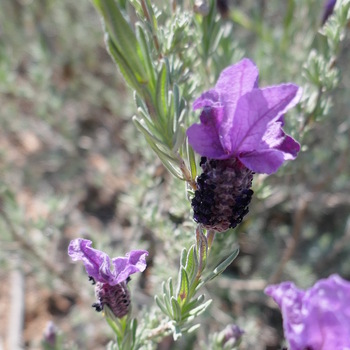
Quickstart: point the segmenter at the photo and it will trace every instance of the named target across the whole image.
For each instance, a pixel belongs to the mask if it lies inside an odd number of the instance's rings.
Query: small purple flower
[[[328,19],[332,14],[334,10],[334,8],[336,4],[336,0],[326,0],[324,4],[323,14],[322,16],[322,20],[321,24],[324,25]]]
[[[44,332],[44,344],[53,349],[56,347],[57,340],[58,330],[55,324],[51,321],[49,321]]]
[[[75,261],[82,260],[90,280],[95,284],[95,291],[98,302],[92,305],[99,311],[103,310],[104,305],[107,305],[118,318],[120,318],[127,314],[129,310],[130,296],[127,287],[127,283],[131,274],[144,271],[146,267],[146,257],[149,253],[144,250],[135,250],[127,253],[125,257],[114,258],[111,260],[107,254],[91,247],[92,241],[79,238],[70,242],[68,249],[68,255]]]
[[[300,148],[299,144],[282,130],[284,113],[297,104],[301,96],[301,89],[293,84],[284,84],[263,88],[258,88],[258,69],[252,61],[246,58],[222,71],[215,88],[203,93],[193,104],[194,109],[203,109],[200,118],[201,124],[193,124],[187,131],[189,142],[195,151],[201,155],[213,159],[222,159],[237,158],[249,169],[255,172],[270,174],[276,172],[283,162],[290,159],[295,159]]]
[[[350,350],[350,283],[337,275],[331,275],[329,278],[320,280],[311,288],[306,291],[298,289],[292,282],[284,282],[278,285],[273,285],[269,286],[265,289],[265,293],[274,299],[281,309],[283,317],[283,324],[285,336],[290,345],[290,350]]]
[[[200,124],[194,124],[187,129],[188,140],[193,149],[202,156],[201,165],[203,172],[197,179],[197,188],[192,204],[194,212],[194,220],[206,228],[222,232],[239,224],[248,212],[248,207],[253,193],[250,189],[254,172],[270,174],[275,172],[286,160],[295,159],[300,149],[300,145],[291,137],[285,134],[282,128],[284,123],[284,114],[291,108],[297,104],[301,96],[301,89],[293,84],[284,84],[263,88],[258,88],[258,69],[250,59],[245,59],[223,70],[214,88],[203,93],[193,104],[194,110],[202,109],[200,116]]]
[[[231,348],[235,346],[238,346],[242,338],[242,336],[245,332],[236,325],[234,324],[230,324],[226,326],[226,327],[223,331],[224,336],[222,345],[225,349],[229,344],[230,348]]]

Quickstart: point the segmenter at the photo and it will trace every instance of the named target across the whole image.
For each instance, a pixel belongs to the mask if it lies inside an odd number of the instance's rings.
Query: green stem
[[[208,230],[207,236],[208,248],[208,256],[210,251],[210,250],[212,246],[213,242],[215,238],[216,232],[213,230]]]

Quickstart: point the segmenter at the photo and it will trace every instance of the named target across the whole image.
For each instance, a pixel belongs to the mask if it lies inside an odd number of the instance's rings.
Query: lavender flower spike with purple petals
[[[331,275],[329,278],[320,280],[311,288],[305,291],[299,289],[291,282],[284,282],[278,285],[273,285],[269,286],[265,289],[265,293],[274,299],[281,309],[283,317],[283,324],[285,336],[290,345],[290,350],[350,350],[350,282],[343,279],[337,275]]]
[[[68,255],[75,261],[82,260],[90,280],[95,284],[95,292],[98,302],[93,304],[97,311],[103,310],[105,304],[109,307],[116,317],[120,318],[124,316],[129,312],[130,296],[127,285],[130,275],[139,272],[143,272],[146,268],[146,257],[149,253],[144,250],[134,250],[128,253],[123,257],[113,258],[111,261],[107,254],[91,247],[92,243],[90,240],[80,238],[70,241],[68,249]]]
[[[272,174],[287,160],[295,159],[300,149],[300,145],[291,137],[285,134],[282,129],[284,122],[284,114],[291,108],[297,104],[301,96],[301,89],[293,84],[284,84],[263,88],[258,88],[258,69],[250,59],[244,59],[237,63],[223,70],[214,88],[203,93],[193,104],[194,109],[202,109],[200,116],[200,124],[194,124],[187,129],[188,140],[193,149],[202,156],[200,163],[203,172],[197,179],[197,187],[192,203],[194,214],[194,220],[208,230],[223,232],[238,225],[249,211],[248,207],[253,194],[251,189],[254,172]]]
[[[275,172],[286,160],[295,159],[300,149],[299,144],[292,138],[284,133],[282,129],[284,114],[299,102],[302,91],[298,86],[289,83],[263,88],[258,88],[258,69],[252,61],[246,58],[235,64],[223,70],[214,88],[202,94],[193,104],[194,109],[202,109],[200,117],[201,123],[192,125],[187,131],[188,140],[193,149],[202,156],[213,159],[229,159],[236,158],[249,169],[255,172],[270,174]]]

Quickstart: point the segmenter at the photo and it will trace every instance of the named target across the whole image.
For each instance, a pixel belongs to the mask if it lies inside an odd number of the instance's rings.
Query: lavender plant
[[[196,91],[201,84],[193,66],[209,73],[210,65],[216,65],[211,59],[220,44],[223,35],[217,29],[215,2],[211,1],[196,8],[199,15],[191,16],[184,6],[173,2],[173,7],[162,24],[159,9],[148,0],[131,1],[131,8],[127,2],[110,0],[93,0],[94,5],[102,16],[106,45],[129,86],[134,90],[139,116],[134,118],[134,123],[144,136],[149,146],[158,156],[166,168],[176,177],[186,182],[194,213],[194,220],[198,225],[195,231],[195,243],[188,249],[184,248],[181,255],[177,283],[173,284],[172,277],[163,283],[162,292],[155,300],[165,321],[152,330],[137,331],[135,321],[128,317],[129,299],[125,280],[132,272],[145,270],[144,251],[132,252],[132,256],[142,257],[141,267],[135,267],[140,263],[137,258],[133,263],[128,262],[126,275],[114,259],[114,270],[110,271],[110,262],[107,256],[90,248],[91,242],[83,240],[72,241],[68,252],[74,260],[82,259],[92,280],[98,280],[96,311],[106,308],[118,319],[124,320],[122,324],[109,321],[118,339],[112,348],[125,349],[139,348],[170,333],[176,341],[184,334],[194,330],[193,322],[210,304],[200,292],[205,284],[220,275],[232,262],[239,252],[235,250],[223,261],[208,271],[207,266],[216,233],[236,227],[247,213],[253,192],[251,188],[254,173],[273,174],[287,160],[295,159],[301,146],[282,130],[285,113],[300,101],[302,90],[296,84],[284,84],[263,88],[258,88],[258,69],[251,60],[245,59],[223,70],[214,88],[205,92],[193,102],[193,110],[201,109],[200,124],[195,123],[185,130],[191,120],[189,109]],[[237,331],[234,335],[219,336],[223,348],[237,346],[242,333]],[[191,50],[194,41],[200,37],[192,28],[198,28],[203,41],[198,50]],[[195,152],[202,157],[200,163],[203,172],[199,176]],[[130,10],[138,17],[135,23],[127,14]],[[192,56],[197,54],[200,61],[196,64]],[[311,69],[307,68],[307,73],[311,78]]]
[[[171,50],[179,44],[179,30],[187,24],[189,28],[195,25],[208,26],[207,20],[215,27],[215,11],[213,0],[206,17],[194,20],[188,15],[185,22],[180,22],[183,17],[176,8],[175,3],[170,21],[164,24],[171,27],[173,32],[168,33],[166,46],[160,39],[162,31],[158,28],[157,9],[150,1],[131,2],[140,21],[135,24],[136,35],[133,30],[133,24],[125,19],[122,11],[127,11],[127,5],[109,0],[102,1],[96,0],[94,4],[102,16],[106,35],[106,45],[129,85],[135,90],[135,98],[141,118],[133,118],[138,128],[144,135],[148,143],[171,173],[186,182],[195,193],[192,201],[195,221],[199,224],[196,230],[195,243],[188,250],[183,248],[177,284],[175,288],[171,278],[163,286],[163,294],[155,299],[161,311],[169,319],[156,333],[158,337],[171,331],[176,341],[183,333],[193,330],[192,321],[209,307],[210,300],[204,302],[204,295],[196,296],[204,284],[221,274],[232,262],[238,254],[238,249],[211,271],[205,271],[216,232],[226,231],[240,223],[247,212],[252,193],[251,189],[253,172],[271,173],[276,171],[286,159],[294,159],[300,147],[290,136],[286,136],[282,129],[284,113],[298,102],[301,92],[296,85],[288,84],[262,89],[257,86],[258,70],[250,60],[246,59],[224,70],[221,74],[215,88],[205,93],[192,104],[194,109],[203,108],[200,125],[194,124],[187,131],[189,142],[185,142],[184,126],[190,101],[189,87],[194,76],[185,52]],[[205,45],[202,52],[203,68],[207,70],[210,51],[220,42],[220,35],[211,27],[204,38]],[[109,270],[109,260],[99,259],[95,263],[92,279],[101,278],[100,271]],[[201,165],[204,171],[196,180],[197,170],[195,155],[191,147],[202,156]],[[129,313],[127,309],[113,311],[113,306],[112,311],[118,319]],[[70,248],[70,255],[85,261],[77,249]],[[105,303],[111,310],[111,302],[100,301],[96,308],[100,311]],[[133,330],[133,344],[142,344],[145,340],[136,340],[137,332]],[[122,334],[117,332],[117,344],[123,348]],[[99,301],[104,299],[105,292],[97,293]],[[189,34],[182,41],[188,41],[193,38]],[[103,278],[99,283],[111,284]],[[93,259],[88,258],[89,265]],[[217,43],[210,42],[215,38]]]
[[[272,1],[228,7],[227,1],[173,1],[165,3],[147,0],[92,0],[102,20],[106,46],[133,95],[137,113],[131,120],[143,136],[142,140],[128,127],[124,138],[129,145],[155,162],[159,159],[172,176],[152,174],[141,164],[137,181],[121,195],[122,200],[135,197],[128,219],[139,233],[132,238],[125,233],[124,245],[136,245],[149,251],[147,277],[154,285],[149,289],[156,294],[153,303],[147,299],[146,306],[130,288],[136,287],[135,281],[129,282],[129,275],[146,270],[146,250],[133,250],[126,257],[110,259],[107,254],[91,247],[92,242],[83,238],[72,239],[68,252],[73,260],[82,260],[91,282],[95,284],[96,301],[92,306],[105,317],[115,336],[108,345],[109,349],[153,349],[171,336],[179,347],[223,349],[260,349],[252,328],[244,320],[223,316],[218,306],[232,310],[242,301],[236,290],[251,267],[252,286],[256,276],[265,278],[254,290],[260,295],[245,299],[255,306],[261,320],[274,310],[261,293],[267,282],[276,283],[283,279],[295,280],[304,287],[334,267],[327,263],[346,250],[347,233],[337,241],[337,234],[330,233],[334,243],[316,234],[311,220],[304,220],[305,212],[315,210],[317,217],[325,210],[316,194],[320,188],[342,192],[347,189],[347,121],[330,113],[335,95],[343,91],[339,58],[350,17],[350,1],[327,1],[318,14],[307,15],[317,7],[311,0],[299,5],[295,0],[278,6],[284,18],[268,15]],[[268,287],[266,291],[280,306],[283,314],[285,336],[291,350],[304,346],[315,350],[347,347],[348,320],[345,299],[349,283],[333,275],[305,292],[288,283]],[[43,266],[60,281],[70,285],[69,274],[62,273],[51,257],[45,258],[45,243],[37,243],[37,231],[44,231],[45,223],[34,224],[24,220],[6,184],[0,193],[1,226],[24,252],[23,256],[37,270]],[[244,268],[235,282],[224,288],[226,278],[216,278],[228,269],[237,269],[238,241],[255,241],[257,261],[244,255],[240,262]],[[109,91],[109,95],[101,100],[107,113],[129,108],[123,90]],[[1,76],[11,77],[2,88],[8,96],[22,94],[11,83],[15,70],[8,69],[9,59],[5,54],[0,69]],[[43,348],[65,348],[61,333],[51,327],[45,335]],[[337,123],[339,131],[334,147],[324,146],[331,135],[325,132],[320,142],[318,128]],[[63,229],[68,212],[60,206],[49,209],[53,222]],[[295,210],[295,216],[284,220],[293,222],[293,233],[288,236],[279,218],[285,214],[278,209]],[[51,90],[47,73],[42,89],[55,110],[56,92]],[[111,237],[93,231],[92,241],[103,250]],[[215,324],[211,329],[215,334],[206,334],[205,322],[211,323],[211,312],[220,318],[221,329]],[[15,125],[12,108],[5,103],[3,124]],[[159,186],[150,201],[147,195],[151,181],[161,184],[164,179],[169,188]],[[102,88],[94,84],[95,78],[85,81],[93,96]],[[160,210],[170,198],[174,211],[168,213]],[[298,249],[301,227],[305,229],[302,249]],[[62,125],[65,135],[70,135],[69,125],[63,118]],[[192,344],[199,333],[206,343]],[[73,139],[86,146],[86,140],[73,134]],[[344,263],[339,269],[344,276],[349,270]],[[258,87],[258,66],[262,82],[265,88]],[[266,314],[258,309],[263,303],[269,310]],[[175,264],[173,255],[180,250],[181,254]],[[253,214],[246,216],[250,205],[254,205]],[[163,261],[153,261],[154,255],[162,256]],[[50,119],[56,129],[59,118]],[[286,161],[295,159],[299,159],[282,168]],[[225,289],[225,301],[218,296]],[[44,35],[41,42],[51,43]],[[304,257],[307,268],[302,264],[300,256]],[[280,84],[281,80],[298,83]],[[126,162],[113,159],[120,166]],[[254,269],[254,264],[262,266],[261,270]],[[171,194],[166,199],[163,190]],[[16,161],[10,164],[16,169]],[[36,231],[26,229],[35,226]]]

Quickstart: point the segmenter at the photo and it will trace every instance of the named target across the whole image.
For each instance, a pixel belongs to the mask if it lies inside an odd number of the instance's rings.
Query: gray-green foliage
[[[350,1],[338,0],[335,12],[324,26],[320,27],[321,5],[317,0],[259,1],[236,2],[225,20],[219,17],[213,0],[207,2],[207,13],[193,12],[193,1],[174,1],[176,8],[163,1],[135,0],[130,1],[92,0],[104,20],[105,44],[130,88],[130,101],[134,96],[135,108],[133,113],[123,90],[114,78],[114,66],[98,62],[97,55],[102,46],[101,34],[94,29],[98,23],[92,9],[79,4],[51,1],[16,6],[17,2],[4,2],[5,11],[1,11],[1,40],[5,35],[10,39],[0,49],[1,127],[15,135],[23,129],[35,130],[43,142],[51,145],[45,158],[29,158],[24,171],[10,158],[6,148],[1,150],[3,185],[0,193],[1,209],[9,213],[15,228],[37,249],[44,252],[59,237],[57,233],[66,226],[68,194],[62,196],[47,179],[53,172],[60,173],[59,184],[81,177],[80,152],[75,150],[79,137],[77,123],[64,117],[72,108],[78,115],[86,113],[82,107],[87,100],[91,108],[104,106],[111,115],[138,113],[132,120],[144,138],[141,142],[131,128],[123,129],[127,150],[144,155],[137,168],[137,179],[120,198],[120,204],[126,203],[132,208],[128,217],[139,241],[132,244],[146,244],[140,237],[143,230],[150,230],[157,253],[151,272],[152,292],[157,294],[156,301],[143,309],[137,325],[135,320],[115,326],[116,319],[109,322],[119,339],[109,345],[111,349],[154,348],[166,336],[172,334],[179,344],[188,340],[179,337],[193,331],[191,340],[199,347],[196,337],[206,344],[208,330],[213,332],[236,317],[252,331],[243,339],[242,346],[258,348],[259,321],[264,320],[261,310],[261,289],[241,293],[235,289],[235,282],[264,277],[266,281],[272,276],[282,259],[282,251],[294,238],[297,248],[279,277],[293,279],[301,286],[310,285],[315,279],[337,270],[345,275],[350,273],[346,258],[349,253],[348,245],[349,141],[349,83],[347,26],[349,22]],[[245,55],[251,57],[259,66],[261,86],[292,80],[303,87],[304,93],[301,105],[286,116],[286,129],[302,143],[302,151],[297,160],[289,164],[273,178],[256,177],[255,185],[256,197],[252,204],[251,213],[240,227],[219,237],[208,253],[208,245],[199,234],[193,245],[194,224],[191,219],[189,199],[198,171],[196,157],[186,141],[185,130],[197,117],[191,110],[191,104],[205,89],[211,87],[222,69]],[[49,204],[49,220],[25,220],[25,213],[16,203],[16,188],[22,184],[41,191],[44,202]],[[74,68],[75,80],[65,88],[59,88],[52,82],[58,70],[65,66]],[[5,267],[11,253],[24,248],[20,244],[12,247],[9,227],[1,221],[2,245],[11,248],[0,260]],[[219,282],[206,283],[224,271],[236,256],[236,241],[242,244],[242,257],[235,260],[227,274],[228,286]],[[150,164],[156,160],[156,155],[175,178],[158,178]],[[92,232],[98,241],[97,246],[112,251],[111,242],[115,237]],[[39,271],[44,262],[27,250],[24,255],[35,271]],[[77,333],[85,318],[76,312],[74,323]],[[110,157],[108,161],[115,164],[115,171],[126,160]],[[221,337],[212,336],[213,348],[220,347]],[[66,32],[57,38],[54,33],[58,27],[66,27]],[[55,279],[43,279],[46,286],[55,286]],[[54,237],[44,234],[50,225],[54,228]],[[46,172],[30,165],[43,163]],[[95,181],[103,184],[103,178],[95,174]],[[32,31],[17,30],[29,24]],[[19,74],[22,65],[28,68],[24,75]],[[202,334],[195,327],[200,322],[203,326]],[[100,80],[94,70],[99,71],[105,78]],[[37,239],[37,232],[42,232],[42,240]],[[119,116],[128,122],[132,118]],[[187,187],[178,179],[186,180]],[[177,254],[181,254],[179,267]]]
[[[194,180],[197,173],[195,158],[191,148],[186,144],[184,127],[189,123],[189,107],[195,88],[213,83],[213,79],[233,58],[242,54],[229,41],[234,29],[232,22],[224,24],[219,21],[214,1],[210,1],[199,10],[197,14],[190,14],[192,9],[182,5],[176,5],[170,10],[159,8],[148,0],[132,1],[133,9],[138,16],[135,24],[129,19],[127,24],[114,1],[95,1],[96,6],[104,18],[107,38],[107,46],[128,83],[135,91],[135,99],[139,114],[134,120],[136,126],[141,131],[150,147],[158,156],[167,169],[176,177],[186,181],[195,190]],[[310,128],[311,123],[319,121],[329,112],[330,98],[323,95],[335,89],[339,82],[337,69],[334,65],[349,17],[349,1],[343,1],[338,6],[335,14],[318,35],[307,33],[309,39],[302,44],[310,55],[299,56],[296,62],[300,65],[305,61],[303,73],[305,78],[303,103],[299,118],[299,125],[292,123],[302,133]],[[197,230],[196,244],[188,250],[183,249],[176,288],[171,277],[163,284],[161,296],[156,296],[156,302],[160,309],[169,319],[167,331],[172,330],[175,341],[188,329],[188,322],[205,310],[209,302],[205,303],[202,295],[195,297],[199,289],[206,282],[224,271],[231,263],[237,255],[234,251],[227,260],[218,266],[206,277],[202,276],[206,264],[208,249],[207,238]],[[234,21],[256,32],[267,45],[286,59],[291,47],[299,45],[293,19],[299,10],[296,1],[289,1],[282,24],[282,34],[273,31],[262,22],[251,22],[235,11],[231,14]],[[113,16],[106,14],[106,8],[115,12],[129,28],[125,31],[115,29],[120,23],[113,24]],[[301,73],[301,69],[291,63],[291,74]],[[130,58],[130,70],[125,68],[126,57]],[[124,3],[123,10],[127,17],[128,6]],[[138,67],[142,67],[143,77],[140,77]],[[316,23],[310,23],[309,30],[314,28]],[[132,61],[136,61],[134,70]],[[131,30],[135,26],[135,34]]]

